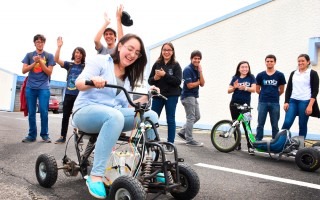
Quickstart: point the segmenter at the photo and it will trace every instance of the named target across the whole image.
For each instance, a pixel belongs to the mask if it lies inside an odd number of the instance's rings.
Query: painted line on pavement
[[[267,175],[251,172],[240,170],[229,168],[212,165],[210,165],[202,163],[194,164],[197,166],[213,169],[222,171],[234,173],[244,175],[258,178],[275,181],[295,185],[311,188],[320,190],[320,185],[310,183],[306,182],[298,181],[290,179],[283,178]]]

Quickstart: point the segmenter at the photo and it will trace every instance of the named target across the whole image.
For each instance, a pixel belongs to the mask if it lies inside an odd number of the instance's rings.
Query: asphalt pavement
[[[175,144],[178,150],[179,157],[184,158],[185,162],[193,168],[197,173],[200,179],[200,191],[195,199],[200,200],[223,199],[267,199],[309,199],[307,200],[319,199],[320,193],[320,170],[313,172],[306,172],[299,169],[295,163],[294,158],[283,158],[280,160],[272,159],[266,154],[262,154],[258,153],[254,156],[250,156],[245,149],[228,153],[222,153],[216,150],[210,142],[210,130],[200,130],[194,129],[194,136],[197,141],[204,143],[204,147],[190,147],[185,145],[183,141],[176,137]],[[58,175],[58,180],[52,188],[43,188],[38,183],[35,174],[35,163],[37,158],[40,154],[47,153],[53,155],[60,166],[65,152],[65,144],[44,143],[38,142],[29,144],[21,143],[21,141],[26,135],[28,127],[28,122],[22,113],[0,112],[0,188],[1,192],[0,197],[1,200],[50,199],[56,200],[65,199],[94,199],[88,192],[84,181],[80,175],[73,177],[67,177],[60,169]],[[59,137],[61,124],[61,114],[49,114],[49,134],[53,141]],[[67,150],[67,155],[75,160],[75,154],[73,140],[71,140]],[[167,131],[166,126],[161,126],[159,130],[162,140],[166,140]],[[174,198],[169,194],[159,196],[158,200],[171,200]],[[154,196],[148,194],[148,200],[153,198]],[[309,141],[305,144],[310,145],[315,141]],[[68,136],[73,133],[69,129]],[[39,128],[39,115],[37,115],[38,123]]]

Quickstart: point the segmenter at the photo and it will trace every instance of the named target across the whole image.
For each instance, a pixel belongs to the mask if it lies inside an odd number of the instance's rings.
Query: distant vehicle
[[[63,113],[63,102],[62,100],[59,104],[58,113]]]
[[[59,99],[58,101],[57,97],[54,96],[50,96],[49,103],[49,111],[53,111],[54,114],[58,114],[59,113],[58,109],[59,111]]]
[[[58,114],[59,112],[59,99],[58,101],[57,97],[53,96],[50,96],[49,102],[49,106],[48,110],[53,112],[54,114]],[[37,113],[39,113],[39,106],[37,101]]]

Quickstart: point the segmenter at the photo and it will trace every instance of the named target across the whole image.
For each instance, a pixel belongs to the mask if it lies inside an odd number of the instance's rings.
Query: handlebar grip
[[[157,90],[151,90],[151,94],[162,98],[166,100],[167,100],[167,97],[166,97],[159,93],[158,92]]]
[[[92,80],[85,80],[85,85],[95,86],[94,85],[94,84]]]

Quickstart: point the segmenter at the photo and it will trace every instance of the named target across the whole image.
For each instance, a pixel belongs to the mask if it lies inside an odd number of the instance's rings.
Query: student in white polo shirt
[[[305,139],[307,135],[307,125],[309,116],[316,117],[320,117],[319,108],[316,99],[319,89],[319,77],[316,71],[309,68],[310,62],[310,57],[306,54],[302,54],[298,56],[298,69],[291,73],[289,79],[285,94],[285,98],[284,109],[286,112],[285,119],[283,124],[282,129],[290,129],[297,115],[299,118],[299,136],[304,136]]]

